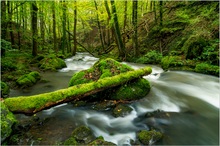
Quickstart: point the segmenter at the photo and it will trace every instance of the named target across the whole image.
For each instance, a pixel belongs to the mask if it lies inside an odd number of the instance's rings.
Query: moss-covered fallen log
[[[117,86],[125,83],[131,80],[142,77],[142,76],[150,74],[152,70],[149,66],[144,68],[119,74],[112,77],[107,77],[94,82],[77,85],[64,89],[58,90],[53,92],[40,94],[31,96],[27,96],[13,97],[5,99],[4,102],[5,104],[11,112],[16,113],[33,114],[56,105],[68,102],[81,99],[85,97],[112,87],[116,87]]]

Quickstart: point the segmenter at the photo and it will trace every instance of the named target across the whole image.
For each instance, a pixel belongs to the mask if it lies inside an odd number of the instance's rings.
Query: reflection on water
[[[37,113],[37,116],[41,119],[46,119],[41,126],[33,126],[29,132],[29,135],[36,138],[42,138],[41,143],[45,145],[51,144],[56,144],[63,141],[68,138],[75,127],[81,125],[86,125],[90,127],[96,136],[102,135],[106,141],[110,141],[118,145],[130,144],[130,141],[136,139],[136,132],[142,129],[148,130],[152,127],[155,127],[164,133],[164,139],[156,144],[165,145],[218,145],[219,129],[219,79],[213,76],[206,75],[188,72],[178,71],[163,72],[161,68],[151,65],[153,70],[152,74],[144,77],[150,81],[152,87],[150,92],[147,96],[140,100],[129,105],[134,109],[130,114],[124,117],[115,118],[110,113],[92,110],[85,107],[76,108],[69,104],[63,104],[41,112]],[[58,72],[44,73],[42,77],[50,82],[44,83],[40,83],[34,86],[27,94],[19,91],[12,91],[11,95],[15,96],[37,94],[43,92],[48,92],[67,87],[72,74],[83,69],[87,69],[95,63],[98,59],[83,53],[79,53],[75,56],[65,60],[68,66]],[[159,115],[155,117],[151,117],[147,118],[144,116],[146,112],[151,112],[158,109],[165,111],[164,115]],[[146,66],[142,64],[129,63],[123,62],[137,69]],[[16,115],[21,120],[32,118],[22,115]]]

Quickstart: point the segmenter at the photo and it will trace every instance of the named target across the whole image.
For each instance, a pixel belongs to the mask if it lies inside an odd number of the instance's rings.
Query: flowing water
[[[165,72],[159,67],[150,65],[153,70],[152,74],[144,77],[150,81],[152,87],[150,93],[142,99],[134,102],[129,105],[133,110],[130,114],[124,117],[114,118],[109,112],[93,110],[87,107],[75,107],[71,104],[63,104],[38,113],[34,115],[43,121],[40,125],[34,126],[27,132],[28,138],[22,140],[22,144],[36,145],[40,144],[45,145],[53,145],[58,144],[68,138],[75,127],[82,125],[86,125],[91,128],[96,136],[103,136],[106,141],[112,142],[118,145],[130,145],[132,140],[136,140],[136,132],[143,129],[147,130],[151,127],[155,127],[164,133],[164,138],[156,144],[161,145],[219,145],[219,139],[219,78],[213,76],[181,71],[171,71]],[[57,72],[47,72],[42,74],[43,78],[49,82],[40,83],[27,90],[23,91],[11,90],[11,96],[30,95],[52,91],[67,87],[70,79],[73,74],[81,70],[87,69],[93,65],[98,59],[93,57],[86,53],[77,53],[77,55],[71,58],[66,59],[67,68],[62,69]],[[165,114],[154,118],[146,118],[144,115],[148,112],[152,112],[158,110],[166,111]],[[15,115],[21,122],[33,118],[21,114]],[[130,63],[122,62],[129,65],[136,69],[146,66],[142,64]],[[37,143],[36,139],[40,140]]]

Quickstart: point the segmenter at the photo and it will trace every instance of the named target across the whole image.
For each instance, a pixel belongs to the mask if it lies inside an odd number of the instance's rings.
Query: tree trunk
[[[45,39],[45,35],[44,20],[44,12],[43,14],[44,6],[44,1],[41,2],[40,15],[40,26],[41,40],[42,44],[41,42],[42,48],[44,47]]]
[[[18,7],[16,7],[17,13],[17,23],[16,27],[17,31],[18,43],[18,48],[20,51],[21,47],[21,42],[20,31],[21,19],[19,19]]]
[[[123,39],[123,43],[126,49],[125,42],[125,40],[127,36],[126,32],[126,28],[127,16],[127,1],[123,1],[125,2],[124,5],[125,3],[124,16],[124,21],[123,32],[124,34]]]
[[[56,52],[57,54],[58,52],[57,40],[56,27],[56,18],[55,7],[55,3],[53,0],[52,4],[53,2],[52,8],[52,12],[53,26],[53,43],[54,49]]]
[[[138,1],[133,1],[133,5],[132,16],[132,22],[134,31],[133,33],[132,40],[133,44],[132,42],[134,51],[134,56],[136,56],[136,58],[139,54],[138,44],[137,29],[137,15]]]
[[[53,92],[40,94],[31,96],[22,96],[14,98],[13,97],[9,98],[6,98],[4,101],[5,104],[11,112],[16,113],[33,114],[43,110],[60,104],[69,102],[75,100],[80,100],[89,95],[91,95],[104,90],[124,84],[129,81],[142,77],[142,76],[150,74],[153,70],[149,67],[145,67],[145,68],[140,69],[123,73],[115,76],[111,77],[104,78],[94,82],[83,84],[77,85],[64,89],[58,90]]]
[[[66,34],[66,11],[67,7],[65,1],[65,0],[63,2],[63,15],[62,26],[63,30],[62,43],[62,48],[61,46],[62,50],[62,53],[65,54],[66,42],[67,42],[66,39],[67,39]]]
[[[7,1],[8,5],[8,16],[9,20],[8,18],[9,24],[10,37],[12,46],[13,48],[15,44],[13,31],[12,22],[12,7],[13,9],[12,1]]]
[[[73,38],[74,42],[74,46],[72,54],[74,56],[76,54],[77,46],[77,39],[76,34],[77,36],[76,32],[77,20],[77,2],[78,1],[74,0],[74,32],[73,36],[74,34]]]
[[[2,39],[6,40],[7,28],[6,12],[6,2],[5,1],[1,1],[1,39]]]
[[[31,10],[32,24],[31,22],[32,26],[32,54],[33,56],[37,56],[37,44],[38,46],[37,41],[38,36],[37,21],[37,13],[38,9],[37,6],[36,1],[33,1],[31,5]]]
[[[163,23],[163,1],[160,1],[159,4],[159,11],[160,23],[160,27],[162,27]]]
[[[122,41],[120,30],[118,22],[118,19],[115,5],[114,0],[109,1],[111,2],[112,12],[114,23],[114,28],[116,39],[119,51],[119,58],[120,56],[123,60],[126,59],[126,55],[124,45]]]
[[[104,44],[102,35],[100,21],[99,20],[98,9],[96,1],[94,0],[94,2],[96,10],[97,21],[99,33],[101,43],[102,47],[102,50],[104,50]]]

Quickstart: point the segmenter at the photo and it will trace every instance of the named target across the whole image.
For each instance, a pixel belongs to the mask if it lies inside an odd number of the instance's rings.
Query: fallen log
[[[13,97],[7,98],[3,101],[10,111],[14,113],[23,113],[29,115],[36,113],[43,110],[60,104],[69,102],[75,100],[80,100],[85,97],[89,95],[91,95],[109,88],[115,87],[119,85],[123,84],[131,80],[133,80],[142,77],[142,76],[150,74],[152,71],[151,67],[146,67],[144,68],[119,74],[112,77],[107,77],[94,82],[76,85],[65,89],[61,89],[53,92],[46,93],[30,96],[25,96]]]

